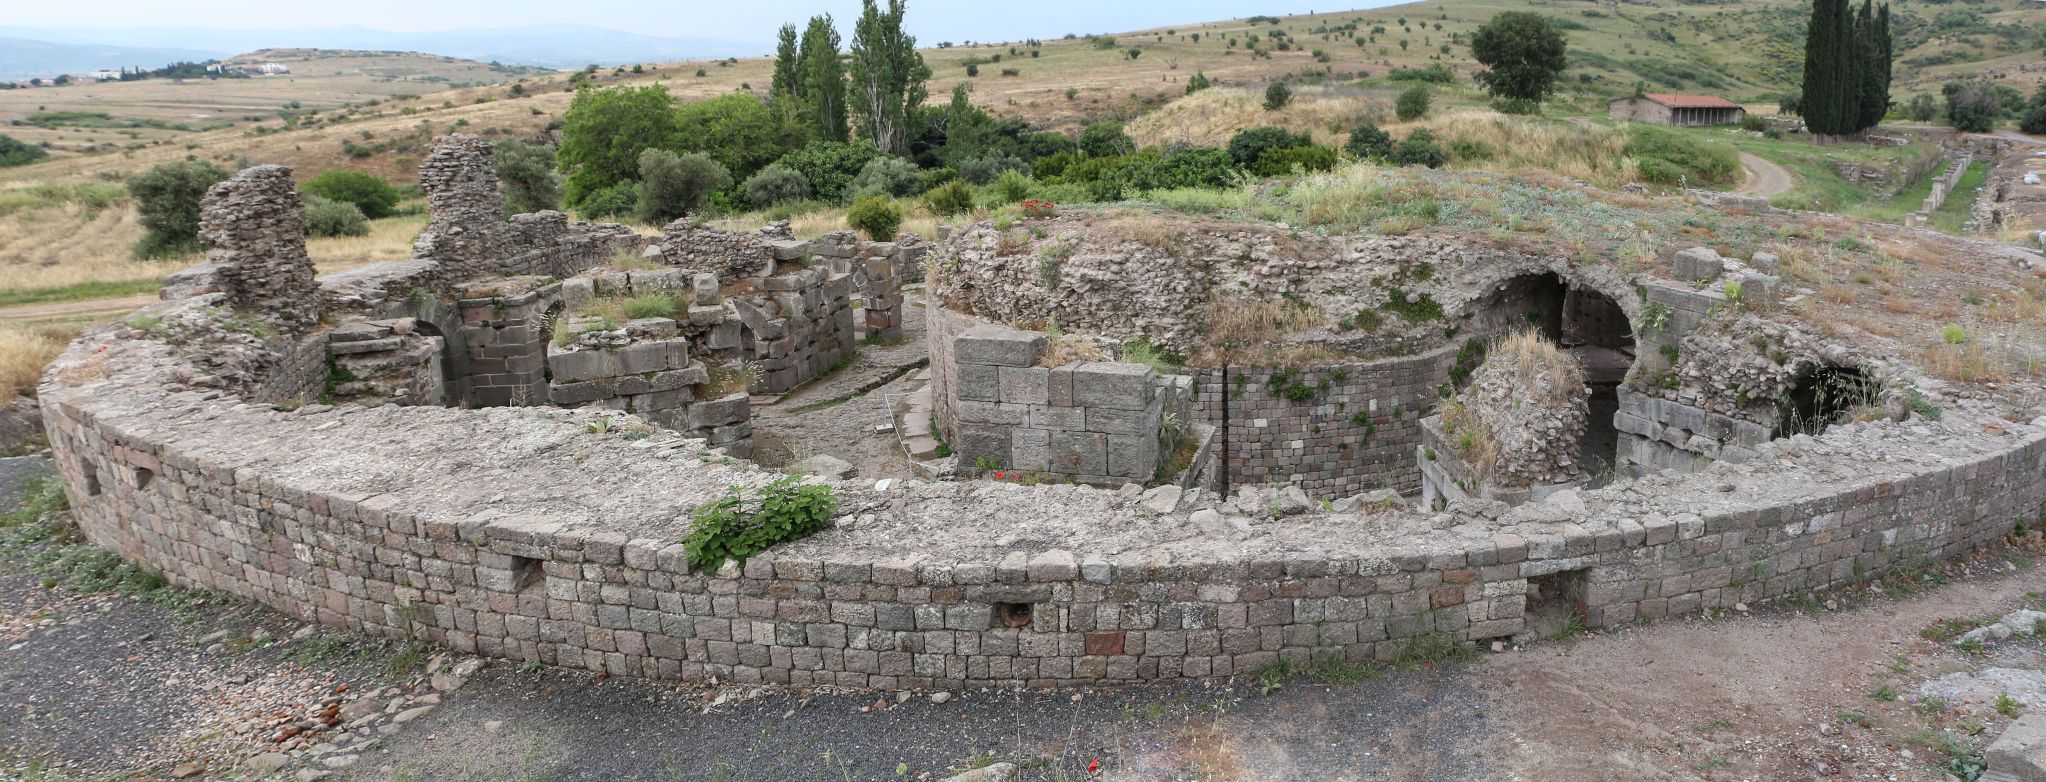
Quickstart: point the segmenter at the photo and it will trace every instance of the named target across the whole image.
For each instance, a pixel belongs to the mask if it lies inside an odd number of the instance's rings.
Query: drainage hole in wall
[[[539,559],[513,555],[512,560],[512,583],[514,592],[523,592],[536,587],[544,583],[544,576]]]
[[[994,616],[997,622],[1003,626],[1011,628],[1020,628],[1030,625],[1032,618],[1032,604],[1026,603],[994,603]]]
[[[144,490],[148,488],[155,476],[154,472],[146,468],[141,468],[137,467],[134,474],[135,483],[138,490]]]

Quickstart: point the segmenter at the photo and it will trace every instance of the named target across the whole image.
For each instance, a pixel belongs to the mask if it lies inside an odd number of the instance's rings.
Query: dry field
[[[278,124],[282,110],[326,111],[354,103],[439,92],[458,85],[489,84],[545,73],[536,69],[491,66],[485,63],[416,53],[279,50],[257,52],[235,58],[236,62],[282,62],[294,70],[288,75],[234,79],[150,80],[78,84],[64,87],[0,91],[0,121],[10,125],[5,132],[28,143],[46,144],[55,157],[137,149],[153,145],[177,145],[212,128],[245,128],[265,122]],[[41,112],[96,112],[108,115],[114,127],[87,127],[63,121],[46,127],[28,122]]]

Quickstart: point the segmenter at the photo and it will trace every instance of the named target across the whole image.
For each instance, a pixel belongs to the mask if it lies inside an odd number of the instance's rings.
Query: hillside
[[[155,145],[176,146],[226,134],[237,136],[267,122],[275,131],[299,124],[322,111],[365,102],[414,99],[426,94],[548,73],[539,69],[506,66],[413,52],[269,49],[228,58],[228,63],[282,63],[292,70],[288,75],[228,79],[149,79],[136,81],[88,83],[30,89],[0,90],[0,122],[8,125],[4,132],[26,142],[46,145],[55,158],[136,151]]]

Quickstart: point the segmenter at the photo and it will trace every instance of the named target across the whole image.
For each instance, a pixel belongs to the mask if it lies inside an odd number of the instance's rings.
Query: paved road
[[[1739,156],[1742,165],[1747,172],[1747,180],[1737,192],[1742,195],[1767,198],[1791,189],[1794,184],[1791,174],[1785,169],[1770,161],[1742,151]]]

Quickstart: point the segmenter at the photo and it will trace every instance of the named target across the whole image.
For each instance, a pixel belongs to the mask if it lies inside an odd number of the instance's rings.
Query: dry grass
[[[1498,465],[1501,455],[1497,440],[1488,424],[1459,399],[1447,398],[1438,402],[1438,411],[1442,418],[1442,428],[1457,456],[1470,470],[1474,479],[1481,483],[1487,479]]]
[[[1057,367],[1075,363],[1110,361],[1113,357],[1109,350],[1094,341],[1075,335],[1061,335],[1052,341],[1049,347],[1040,359],[1037,365],[1047,367]]]
[[[43,325],[0,326],[0,401],[31,392],[38,382],[46,365],[57,357],[71,340],[75,339],[85,326],[79,324]]]
[[[1348,130],[1366,119],[1376,120],[1389,115],[1391,98],[1360,89],[1339,87],[1297,87],[1293,102],[1277,112],[1263,109],[1263,90],[1247,88],[1213,88],[1186,96],[1128,123],[1125,131],[1142,147],[1166,147],[1176,144],[1199,146],[1224,146],[1235,133],[1250,127],[1275,126],[1313,135],[1319,144],[1340,145],[1347,137]]]
[[[426,215],[405,215],[372,221],[370,234],[359,237],[316,238],[308,241],[307,248],[321,273],[335,272],[373,263],[411,258],[413,243],[429,221]]]
[[[1248,296],[1218,296],[1210,302],[1206,319],[1208,330],[1190,364],[1205,366],[1229,364],[1282,366],[1302,366],[1332,360],[1336,355],[1321,346],[1286,342],[1289,335],[1328,325],[1320,309],[1283,300],[1272,300]]]
[[[809,240],[837,231],[852,230],[846,223],[844,208],[834,207],[806,213],[788,218],[791,229],[798,239]],[[927,240],[935,240],[940,220],[919,207],[907,209],[900,230],[913,233]],[[711,221],[708,225],[724,230],[748,232],[756,231],[773,221],[763,212],[751,212]],[[902,206],[911,206],[905,202]]]
[[[1515,387],[1523,396],[1541,392],[1547,396],[1532,400],[1544,406],[1555,407],[1581,400],[1584,386],[1582,371],[1575,359],[1558,348],[1556,344],[1533,329],[1523,329],[1494,340],[1486,355],[1486,367],[1510,371],[1516,380]]]
[[[1303,179],[1287,192],[1287,199],[1301,210],[1307,223],[1342,231],[1371,230],[1390,235],[1402,235],[1433,225],[1440,217],[1440,192],[1430,183],[1411,179],[1372,165],[1357,164]]]
[[[1973,324],[1964,330],[1966,337],[1957,343],[1941,339],[1924,349],[1922,361],[1927,370],[1938,377],[1961,382],[2003,382],[2019,377],[2038,377],[2046,367],[2046,354],[2042,354],[2042,344],[2037,333],[2005,333],[1988,331],[1979,324]]]

